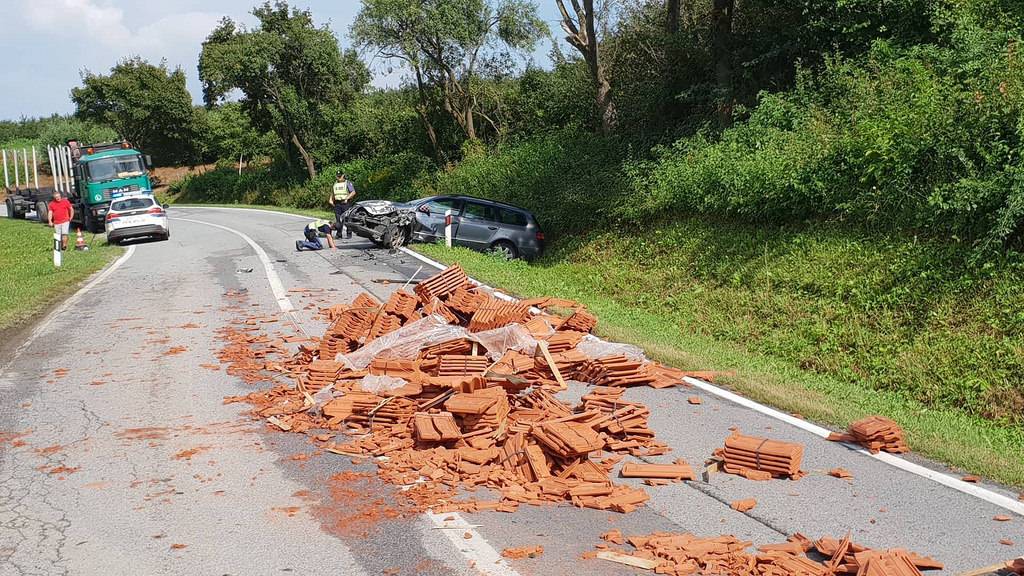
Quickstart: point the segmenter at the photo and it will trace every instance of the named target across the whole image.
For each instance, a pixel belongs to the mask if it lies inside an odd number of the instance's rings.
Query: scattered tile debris
[[[941,570],[943,565],[931,559],[901,549],[883,550],[871,550],[850,541],[849,537],[839,540],[829,538],[813,541],[799,534],[791,535],[786,543],[761,546],[756,553],[747,552],[753,544],[728,535],[704,538],[687,533],[670,533],[660,532],[644,536],[632,536],[625,538],[634,549],[631,553],[608,550],[601,550],[583,556],[608,560],[669,575],[724,574],[735,576],[828,576],[841,573],[863,576],[919,576],[922,570]]]
[[[543,546],[539,545],[535,546],[530,546],[514,548],[505,548],[500,554],[505,558],[514,559],[535,558],[543,554],[544,550]]]
[[[747,499],[735,501],[730,504],[731,508],[742,513],[748,512],[749,511],[756,507],[757,503],[756,499],[751,498]]]
[[[882,451],[899,454],[909,452],[909,447],[905,441],[902,429],[893,420],[880,416],[872,416],[855,422],[850,425],[846,434],[832,432],[828,437],[830,441],[849,442],[861,444],[871,452],[876,453]]]

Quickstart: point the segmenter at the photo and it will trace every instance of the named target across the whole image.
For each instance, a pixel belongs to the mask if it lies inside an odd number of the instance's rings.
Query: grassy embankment
[[[508,201],[535,210],[552,242],[549,255],[533,265],[501,262],[466,251],[449,253],[429,245],[420,249],[445,261],[459,260],[473,276],[522,296],[549,294],[583,301],[601,316],[601,335],[645,347],[651,356],[681,367],[735,371],[724,383],[753,398],[839,428],[868,413],[892,416],[906,429],[915,452],[1015,486],[1024,486],[1024,260],[1015,251],[976,259],[970,242],[934,235],[930,238],[807,217],[788,225],[750,224],[713,212],[699,217],[700,209],[687,204],[693,197],[713,201],[728,184],[742,192],[758,181],[763,188],[760,198],[783,198],[794,170],[784,168],[809,156],[791,150],[787,162],[723,162],[729,169],[704,166],[715,154],[740,148],[724,144],[710,152],[669,154],[644,164],[632,163],[615,142],[563,132],[522,142],[496,153],[475,157],[426,177],[416,175],[398,198],[414,187],[418,194],[468,194]],[[319,182],[285,189],[252,174],[227,187],[227,172],[170,187],[188,202],[310,205],[322,203],[327,187]],[[355,180],[362,199],[389,196],[370,187],[390,173],[370,173]],[[757,148],[755,156],[789,150],[781,145]]]
[[[15,328],[49,306],[76,290],[81,282],[121,253],[121,249],[115,246],[107,245],[101,236],[95,237],[90,250],[82,252],[71,250],[65,253],[62,268],[54,268],[52,260],[53,229],[34,222],[0,218],[0,278],[0,330]]]

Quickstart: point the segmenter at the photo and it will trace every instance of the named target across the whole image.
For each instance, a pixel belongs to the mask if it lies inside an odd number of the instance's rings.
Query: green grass
[[[887,333],[885,316],[899,311],[869,308],[862,313],[823,308],[827,302],[849,302],[850,294],[808,296],[825,286],[849,279],[877,257],[892,257],[885,245],[860,244],[865,260],[849,255],[850,245],[837,254],[835,244],[852,241],[835,238],[818,247],[802,236],[799,250],[780,254],[778,244],[764,243],[763,258],[752,259],[739,245],[745,230],[734,235],[720,233],[716,252],[708,238],[685,249],[678,237],[669,242],[673,250],[642,249],[642,245],[657,245],[656,235],[622,238],[601,234],[561,246],[537,263],[510,262],[462,249],[449,250],[440,245],[418,245],[416,249],[442,262],[459,262],[473,277],[523,297],[550,295],[582,301],[600,317],[597,333],[603,337],[642,346],[652,358],[683,369],[732,371],[734,375],[717,381],[750,398],[840,430],[852,421],[870,414],[884,414],[902,424],[915,453],[1011,486],[1024,487],[1024,432],[1020,426],[1005,420],[992,420],[952,407],[923,402],[904,387],[880,388],[869,379],[852,377],[812,362],[800,362],[790,348],[807,353],[806,324],[821,332],[823,341],[853,324],[861,340],[872,340],[885,350],[900,336]],[[898,356],[913,367],[929,353],[937,355],[950,352],[941,346],[933,350],[912,342]],[[721,282],[708,260],[700,271],[680,259],[706,253],[728,277]],[[826,343],[820,358],[842,364],[850,356]],[[937,293],[931,294],[940,314],[978,304],[970,301],[955,308]],[[750,268],[777,275],[772,286],[745,277]],[[657,231],[699,233],[702,225],[684,222]],[[939,328],[924,326],[934,340],[942,333]],[[872,317],[879,321],[871,331],[867,323]],[[806,274],[819,275],[816,287]]]
[[[90,250],[82,252],[71,250],[65,252],[62,268],[54,268],[52,260],[53,230],[36,222],[0,218],[0,278],[0,331],[16,327],[75,290],[84,279],[101,268],[123,251],[119,247],[107,245],[102,236],[97,236],[93,242]]]

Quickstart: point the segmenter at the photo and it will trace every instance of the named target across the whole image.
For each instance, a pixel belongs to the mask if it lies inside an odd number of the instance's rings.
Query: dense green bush
[[[945,48],[927,46],[904,50],[879,42],[864,60],[831,60],[824,73],[804,82],[793,92],[764,95],[747,120],[725,131],[719,138],[702,133],[656,151],[656,158],[632,165],[637,201],[623,213],[638,222],[668,210],[737,216],[754,222],[780,223],[812,218],[838,218],[861,224],[970,238],[986,248],[1017,240],[1024,215],[1024,192],[1019,179],[1024,79],[1013,39],[1004,35],[974,33],[965,44]]]

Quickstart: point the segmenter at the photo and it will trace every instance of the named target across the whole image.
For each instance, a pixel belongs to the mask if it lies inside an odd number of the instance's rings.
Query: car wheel
[[[403,226],[390,225],[388,228],[384,236],[384,245],[390,248],[395,249],[399,248],[405,245],[408,239],[408,230]]]
[[[517,258],[518,254],[515,245],[508,241],[500,240],[491,245],[490,253],[500,256],[507,260],[512,260]]]
[[[5,205],[8,218],[13,219],[15,218],[14,201],[10,198],[5,199]]]

